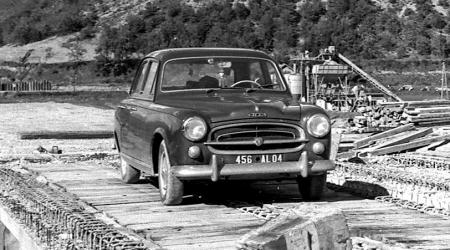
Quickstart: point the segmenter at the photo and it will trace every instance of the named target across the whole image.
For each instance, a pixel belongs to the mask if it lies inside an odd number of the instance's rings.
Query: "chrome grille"
[[[209,135],[208,142],[205,143],[213,153],[220,154],[247,154],[270,153],[286,153],[299,151],[307,141],[304,132],[299,126],[282,123],[242,123],[240,124],[235,124],[222,126],[212,129]]]

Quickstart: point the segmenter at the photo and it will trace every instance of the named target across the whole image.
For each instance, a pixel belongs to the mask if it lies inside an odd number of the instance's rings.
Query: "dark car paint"
[[[154,173],[152,149],[152,143],[157,133],[167,142],[171,165],[208,164],[211,156],[204,143],[206,138],[198,142],[191,142],[184,137],[182,129],[183,120],[192,116],[199,116],[207,122],[209,131],[213,127],[231,123],[248,122],[250,118],[247,114],[257,111],[267,113],[267,118],[260,120],[255,118],[251,121],[270,121],[287,123],[299,125],[306,131],[306,121],[311,115],[319,113],[326,114],[323,110],[313,105],[292,103],[291,94],[287,91],[257,90],[248,93],[242,89],[219,90],[208,93],[204,90],[160,92],[159,87],[161,74],[158,69],[156,84],[156,90],[153,102],[145,98],[131,96],[123,101],[120,106],[136,109],[132,111],[128,109],[119,108],[116,112],[115,132],[117,136],[118,146],[121,153],[127,155],[135,167],[152,174]],[[238,49],[171,49],[151,53],[147,56],[160,61],[160,68],[166,60],[183,57],[204,56],[224,56],[255,57],[272,60],[266,54],[257,51]],[[329,134],[323,138],[315,138],[306,133],[306,137],[309,141],[305,146],[304,150],[311,152],[312,143],[320,141],[326,145],[326,151],[321,155],[310,154],[309,160],[328,159],[329,153],[330,138]],[[202,156],[195,160],[188,157],[187,150],[191,145],[197,145],[201,148]],[[289,154],[291,159],[298,159],[300,152]]]
[[[176,116],[184,110],[194,110],[205,116],[203,117],[213,123],[231,120],[245,119],[249,118],[249,113],[254,112],[256,108],[261,112],[266,113],[268,117],[275,119],[282,119],[299,120],[299,106],[289,106],[289,102],[291,101],[291,97],[288,93],[282,92],[262,90],[248,93],[241,89],[236,89],[219,90],[208,94],[205,90],[189,91],[180,91],[172,93],[158,95],[156,102],[161,105],[170,106]]]
[[[145,57],[151,57],[163,62],[173,59],[179,58],[200,57],[224,57],[228,56],[241,57],[252,57],[256,58],[267,59],[273,61],[268,55],[260,51],[248,49],[230,48],[178,48],[176,49],[168,49],[156,51],[150,53]]]

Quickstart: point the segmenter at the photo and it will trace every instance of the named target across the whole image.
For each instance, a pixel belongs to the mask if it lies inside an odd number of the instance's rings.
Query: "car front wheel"
[[[170,172],[171,167],[168,153],[166,144],[164,140],[160,144],[159,150],[158,165],[158,177],[161,200],[164,205],[176,205],[181,203],[183,198],[183,182],[181,181],[175,176]]]
[[[308,200],[320,200],[324,191],[326,183],[326,178],[327,174],[325,172],[324,174],[316,175],[312,175],[305,178],[299,176],[297,180],[298,184],[300,193],[301,194],[303,199]]]
[[[121,166],[120,165],[121,178],[124,183],[130,184],[138,182],[140,177],[140,171],[130,165],[126,162],[122,156],[120,156]]]

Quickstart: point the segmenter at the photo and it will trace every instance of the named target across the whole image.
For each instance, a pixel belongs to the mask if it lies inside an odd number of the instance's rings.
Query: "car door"
[[[139,145],[141,139],[140,139],[136,130],[136,125],[133,123],[135,122],[133,117],[138,110],[136,103],[136,97],[140,96],[140,95],[143,90],[144,84],[148,74],[149,63],[149,59],[144,59],[141,63],[139,67],[130,90],[130,94],[129,98],[125,99],[119,106],[118,115],[121,127],[121,141],[120,145],[121,153],[133,158],[138,159],[139,151],[137,145]]]
[[[148,59],[148,72],[145,80],[141,88],[141,90],[132,95],[134,107],[134,109],[130,114],[129,128],[133,131],[134,139],[129,143],[132,143],[133,153],[132,157],[136,158],[142,164],[150,167],[151,163],[151,144],[154,128],[153,124],[156,119],[157,114],[155,112],[152,107],[154,98],[154,87],[156,79],[158,66],[158,61],[154,59]]]

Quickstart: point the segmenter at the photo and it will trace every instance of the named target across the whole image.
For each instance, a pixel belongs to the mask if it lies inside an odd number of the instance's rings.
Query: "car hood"
[[[185,110],[181,113],[192,115],[199,112],[206,119],[210,119],[211,122],[216,122],[245,119],[256,119],[260,118],[267,119],[275,119],[300,120],[300,107],[298,103],[290,105],[292,99],[287,95],[257,95],[253,93],[246,94],[238,93],[224,95],[220,94],[215,94],[191,95],[187,94],[184,96],[178,95],[169,97],[168,95],[157,103],[172,108],[176,116],[181,116],[180,111]]]

